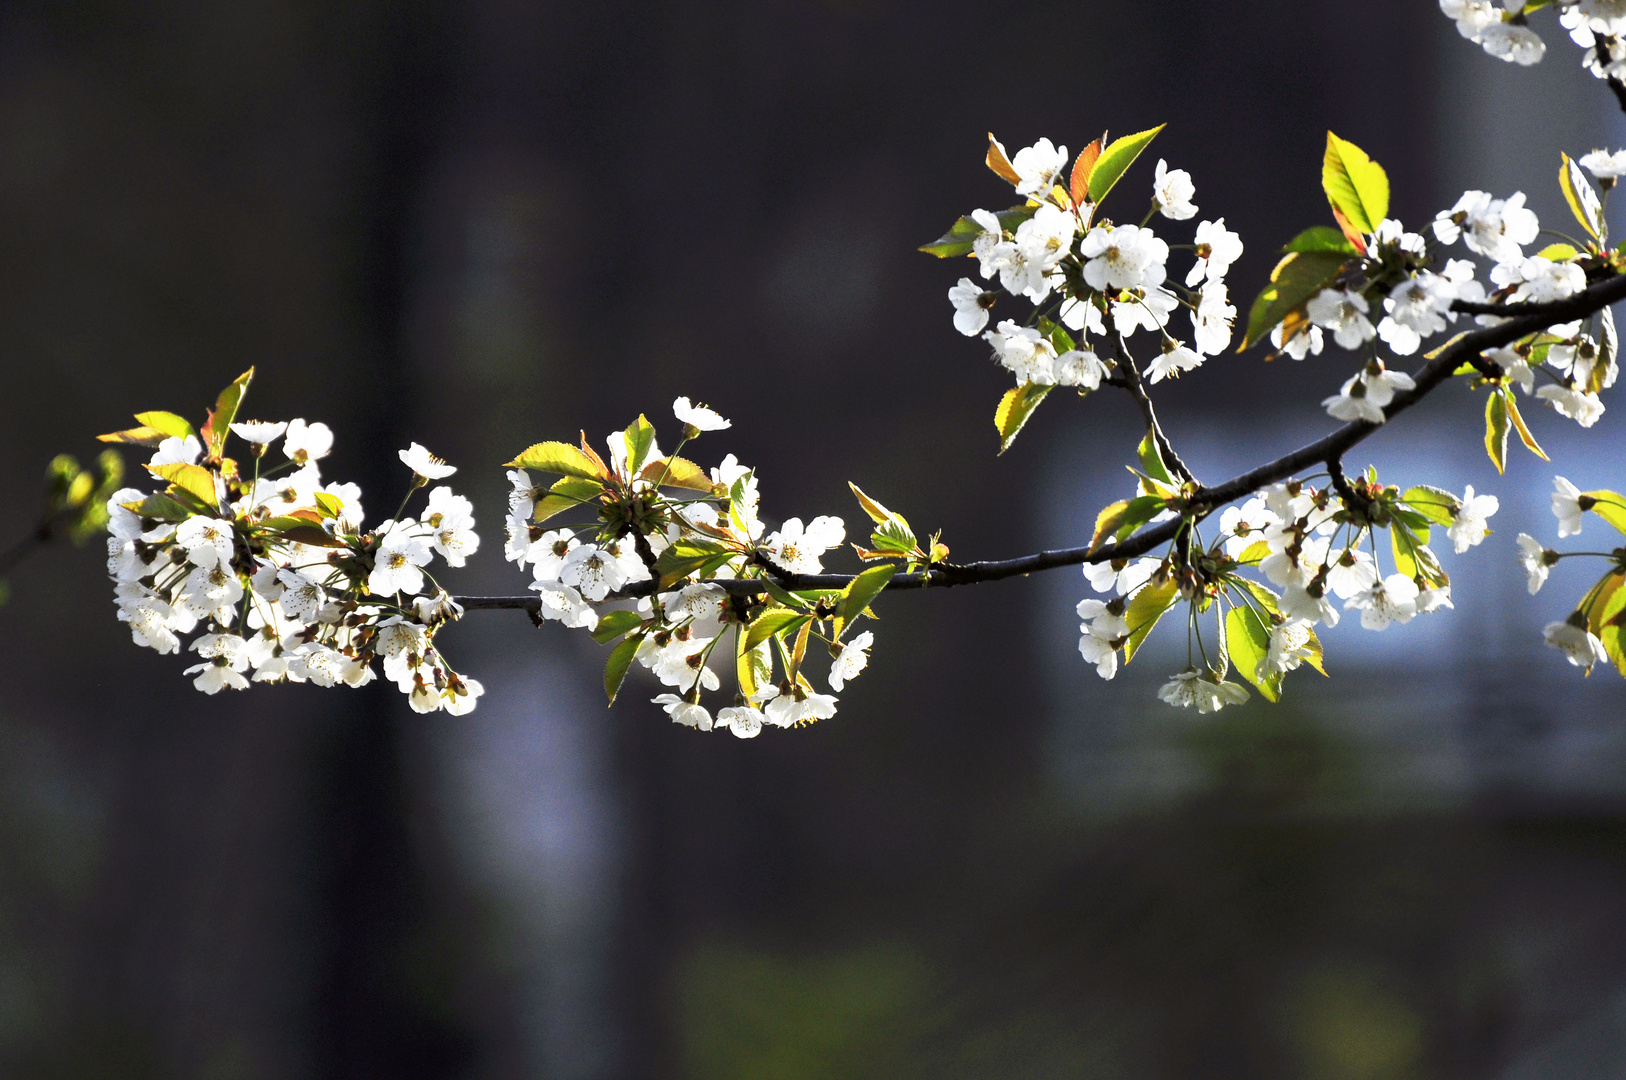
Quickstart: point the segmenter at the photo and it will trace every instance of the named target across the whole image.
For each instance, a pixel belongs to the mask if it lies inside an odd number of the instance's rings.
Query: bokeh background
[[[1286,700],[1199,717],[1164,708],[1151,694],[1184,659],[1158,651],[1106,684],[1075,653],[1076,571],[883,602],[875,659],[832,721],[747,742],[675,728],[636,678],[606,712],[593,644],[510,611],[472,616],[442,639],[451,658],[489,689],[474,715],[415,717],[393,691],[279,687],[207,699],[115,622],[97,547],[49,549],[13,575],[0,640],[0,1072],[44,1078],[889,1077],[1585,1078],[1626,1076],[1626,706],[1613,671],[1584,680],[1538,640],[1587,585],[1566,567],[1532,600],[1512,559],[1516,531],[1552,538],[1549,467],[1520,450],[1499,479],[1479,448],[1479,401],[1449,386],[1359,451],[1388,477],[1497,493],[1496,535],[1449,566],[1458,609],[1375,635],[1347,625],[1327,635],[1332,682],[1299,673]],[[1325,129],[1356,141],[1389,168],[1395,213],[1416,227],[1470,186],[1527,193],[1547,224],[1563,228],[1556,155],[1626,142],[1622,118],[1547,18],[1548,60],[1526,71],[1483,57],[1429,2],[1057,3],[865,0],[645,3],[12,0],[0,12],[0,488],[13,534],[27,529],[45,462],[150,407],[200,414],[218,388],[253,363],[252,415],[325,419],[340,433],[328,473],[362,482],[377,507],[403,481],[393,451],[416,439],[451,459],[477,505],[486,547],[456,582],[465,593],[518,591],[500,548],[504,459],[537,439],[609,431],[688,393],[736,421],[700,445],[707,464],[731,450],[761,470],[767,515],[857,514],[848,478],[974,559],[1076,542],[1121,482],[1138,431],[1127,400],[1049,403],[998,461],[990,416],[1008,378],[952,329],[944,293],[963,269],[915,253],[959,214],[1009,196],[980,163],[987,129],[1014,149],[1045,135],[1068,145],[1172,121],[1125,191],[1146,185],[1157,155],[1194,172],[1203,217],[1223,215],[1249,246],[1230,278],[1243,309],[1288,236],[1328,217],[1317,179]],[[1187,462],[1210,481],[1296,445],[1328,423],[1315,403],[1348,374],[1340,358],[1270,363],[1222,355],[1162,395],[1164,417]],[[1585,487],[1622,484],[1622,419],[1614,404],[1587,438],[1548,412],[1535,421],[1559,469]]]

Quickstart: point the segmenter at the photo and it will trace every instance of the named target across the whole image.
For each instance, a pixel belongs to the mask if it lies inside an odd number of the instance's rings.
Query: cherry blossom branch
[[[1188,500],[1186,517],[1163,522],[1117,543],[1047,550],[1011,559],[935,565],[928,570],[893,576],[886,590],[954,587],[998,580],[1061,567],[1140,557],[1176,537],[1187,519],[1201,520],[1216,510],[1273,483],[1284,481],[1314,465],[1323,465],[1340,477],[1342,456],[1384,426],[1356,420],[1311,443],[1213,487],[1202,487]],[[1511,317],[1497,325],[1465,333],[1436,353],[1413,376],[1414,388],[1396,393],[1384,414],[1391,419],[1420,401],[1461,367],[1486,350],[1502,347],[1552,325],[1580,318],[1626,298],[1626,275],[1617,275],[1565,299],[1543,304],[1524,303],[1501,306],[1455,302],[1452,309],[1463,314],[1489,313]],[[776,572],[770,582],[787,590],[842,589],[856,577],[849,574],[801,575]],[[461,596],[453,598],[467,610],[538,609],[538,596]],[[717,579],[706,582],[732,595],[760,595],[768,590],[769,578]],[[656,582],[644,582],[611,595],[610,599],[629,599],[657,592]],[[1146,396],[1142,385],[1136,400]],[[1150,415],[1149,399],[1142,412]]]

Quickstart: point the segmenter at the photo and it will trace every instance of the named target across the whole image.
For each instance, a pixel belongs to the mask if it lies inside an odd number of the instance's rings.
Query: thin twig
[[[1161,426],[1155,413],[1154,407],[1139,370],[1121,334],[1114,334],[1115,352],[1123,373],[1122,378],[1114,383],[1127,391],[1135,400],[1164,460],[1184,482],[1198,484],[1195,476],[1179,457]]]

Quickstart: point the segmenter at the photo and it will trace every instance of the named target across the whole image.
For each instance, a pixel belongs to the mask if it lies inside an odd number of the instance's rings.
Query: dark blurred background
[[[207,699],[115,622],[98,547],[49,549],[14,576],[0,640],[0,1073],[42,1078],[887,1077],[1519,1078],[1626,1076],[1626,709],[1613,671],[1584,680],[1538,639],[1587,586],[1575,572],[1526,597],[1510,538],[1523,528],[1551,542],[1550,467],[1521,452],[1499,480],[1479,449],[1478,401],[1449,386],[1369,446],[1384,476],[1498,493],[1497,535],[1455,559],[1456,609],[1374,636],[1349,625],[1327,635],[1332,682],[1300,672],[1286,699],[1197,718],[1155,702],[1154,687],[1184,662],[1160,650],[1107,684],[1075,652],[1076,572],[883,602],[874,662],[831,721],[746,742],[672,726],[637,679],[606,712],[592,643],[510,611],[472,616],[441,639],[453,661],[489,688],[474,715],[414,717],[394,691],[278,687]],[[1126,400],[1051,402],[997,462],[991,412],[1008,378],[952,329],[945,291],[966,268],[915,253],[961,213],[1010,197],[980,163],[987,129],[1015,148],[1172,123],[1124,190],[1145,190],[1156,156],[1193,171],[1203,218],[1223,215],[1249,246],[1230,281],[1244,312],[1281,242],[1329,216],[1317,180],[1327,127],[1388,166],[1395,213],[1416,228],[1468,186],[1527,191],[1548,225],[1563,223],[1556,154],[1623,142],[1622,121],[1547,18],[1548,60],[1527,71],[1482,56],[1427,2],[1094,3],[621,3],[12,0],[0,12],[0,493],[21,536],[47,460],[152,407],[199,415],[220,385],[257,364],[250,415],[326,419],[340,435],[328,474],[362,482],[376,517],[401,481],[393,450],[419,440],[461,467],[455,485],[476,499],[485,547],[455,585],[462,592],[518,591],[501,551],[502,461],[533,440],[614,430],[644,410],[668,433],[676,394],[707,400],[736,423],[699,446],[707,465],[731,450],[761,470],[766,515],[857,514],[848,478],[972,559],[1076,542],[1122,480],[1138,431]],[[1347,375],[1347,356],[1296,363],[1224,355],[1166,391],[1162,410],[1185,459],[1210,481],[1289,448],[1328,423],[1315,403]],[[1549,412],[1535,421],[1559,469],[1584,487],[1621,484],[1622,423],[1613,410],[1585,438]]]

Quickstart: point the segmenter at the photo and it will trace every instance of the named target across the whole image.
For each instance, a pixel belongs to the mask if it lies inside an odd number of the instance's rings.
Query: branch
[[[1324,464],[1340,476],[1342,456],[1383,426],[1356,420],[1316,441],[1211,488],[1200,488],[1189,502],[1186,517],[1166,521],[1118,543],[1093,548],[1085,546],[1042,551],[1013,559],[937,565],[926,571],[894,576],[886,590],[953,587],[997,580],[1060,567],[1132,558],[1145,554],[1175,537],[1188,517],[1198,520],[1227,504],[1295,475],[1311,465]],[[1626,275],[1618,275],[1563,300],[1545,304],[1524,303],[1493,309],[1491,313],[1512,315],[1500,325],[1467,332],[1442,348],[1413,375],[1414,389],[1397,393],[1385,413],[1389,420],[1414,405],[1471,359],[1553,325],[1585,316],[1626,298]],[[788,590],[844,588],[856,575],[842,574],[799,575],[774,574],[772,583]],[[473,597],[454,597],[466,610],[537,609],[540,600],[533,596]],[[707,582],[732,595],[756,595],[768,591],[764,578],[714,580]],[[657,592],[656,582],[644,582],[611,595],[608,599],[628,599]],[[1483,306],[1457,301],[1452,309],[1470,313]],[[1142,412],[1150,412],[1149,399]]]
[[[1198,484],[1196,478],[1174,450],[1155,414],[1154,407],[1137,366],[1134,361],[1121,334],[1114,334],[1116,358],[1121,364],[1124,375],[1113,383],[1128,391],[1136,402],[1165,462],[1186,482]]]

